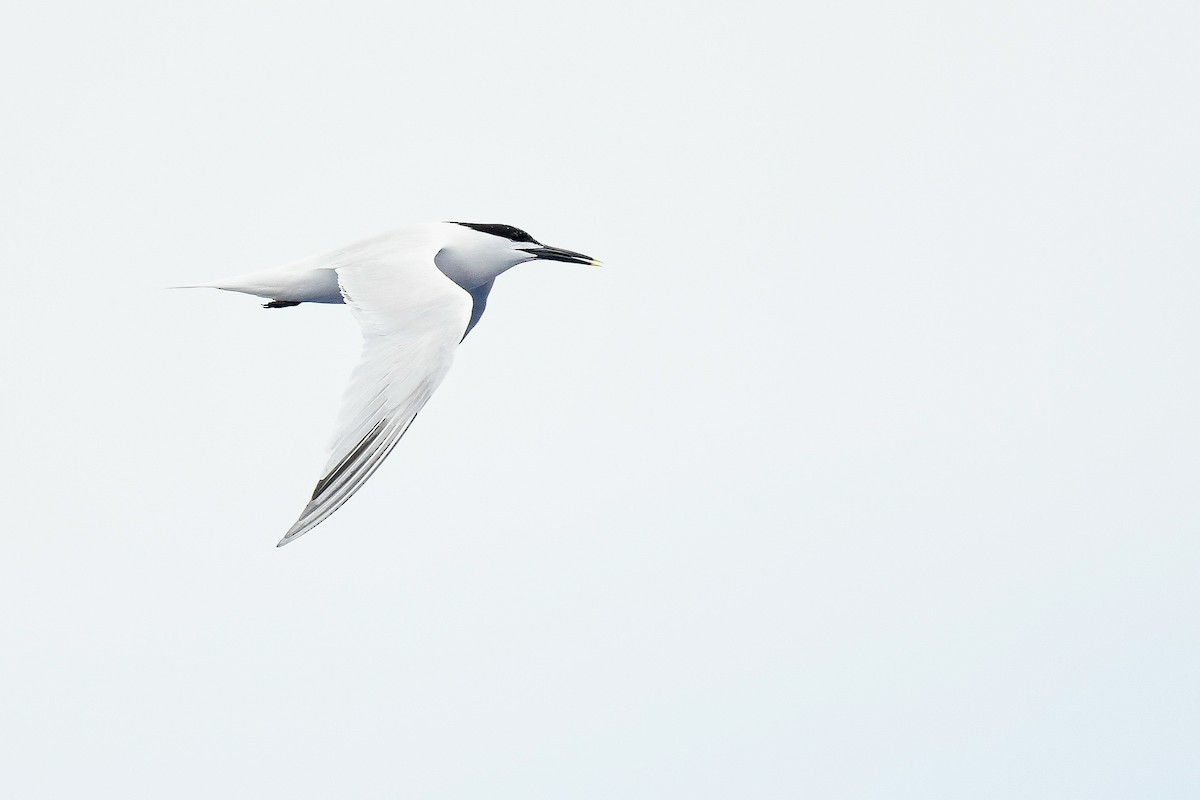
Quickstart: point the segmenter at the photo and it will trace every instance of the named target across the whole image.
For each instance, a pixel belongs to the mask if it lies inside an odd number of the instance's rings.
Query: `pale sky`
[[[1,322],[6,509],[0,572],[0,796],[18,798],[369,798],[945,800],[1196,797],[1200,791],[1200,226],[1200,12],[1194,2],[612,4],[8,3],[0,27],[0,258],[9,279]],[[245,295],[163,289],[299,259],[414,220],[514,223],[543,241],[601,257],[604,269],[533,263],[504,275],[444,384],[387,463],[349,504],[301,541],[275,549],[317,480],[360,334],[344,306],[265,310]]]

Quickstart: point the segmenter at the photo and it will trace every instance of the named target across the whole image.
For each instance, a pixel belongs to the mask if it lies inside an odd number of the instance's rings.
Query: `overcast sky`
[[[0,582],[0,790],[8,798],[671,798],[1003,799],[1194,798],[1200,793],[1200,377],[1200,15],[1194,2],[1020,3],[423,3],[9,3],[0,22],[0,228],[4,514]],[[318,479],[343,387],[359,351],[359,329],[340,305],[265,311],[249,296],[162,288],[277,265],[414,220],[511,222],[543,241],[601,257],[603,270],[541,262],[506,273],[447,379],[388,462],[350,503],[303,540],[275,549]]]

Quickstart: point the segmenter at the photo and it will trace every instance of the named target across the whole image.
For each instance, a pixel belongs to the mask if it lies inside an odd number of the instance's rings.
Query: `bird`
[[[567,249],[543,245],[522,229],[501,223],[438,222],[409,224],[317,256],[208,283],[176,288],[211,288],[249,294],[268,300],[262,307],[275,310],[307,303],[346,304],[363,331],[362,354],[347,386],[325,469],[303,511],[276,546],[281,547],[307,533],[330,516],[363,486],[394,448],[448,372],[458,346],[479,322],[496,278],[518,264],[540,260],[599,266],[597,259]]]

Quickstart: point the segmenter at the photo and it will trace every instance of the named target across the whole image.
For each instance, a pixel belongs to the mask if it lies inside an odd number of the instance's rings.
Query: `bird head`
[[[440,269],[461,285],[480,285],[518,264],[535,260],[558,261],[568,263],[598,266],[597,260],[583,254],[561,248],[543,245],[523,230],[507,224],[454,222],[446,224],[452,228],[448,233],[448,242],[438,254],[436,260]]]

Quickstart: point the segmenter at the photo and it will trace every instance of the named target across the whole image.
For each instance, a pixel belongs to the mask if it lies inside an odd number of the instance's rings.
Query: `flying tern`
[[[346,391],[328,462],[303,512],[276,546],[281,546],[307,533],[337,510],[366,482],[402,437],[448,371],[458,345],[481,319],[495,278],[519,263],[541,260],[598,266],[596,259],[569,250],[543,245],[523,230],[506,224],[448,222],[413,224],[316,256],[275,268],[232,277],[201,286],[244,293],[267,299],[264,308],[284,308],[306,303],[346,303],[364,332],[363,352]]]

